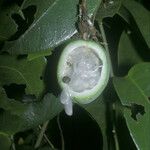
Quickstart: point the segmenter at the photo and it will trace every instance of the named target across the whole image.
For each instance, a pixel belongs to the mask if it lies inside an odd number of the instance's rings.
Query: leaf
[[[7,137],[9,136],[3,133],[0,133],[0,149],[3,150],[10,150],[11,142],[9,137]]]
[[[114,78],[114,85],[121,102],[125,107],[124,112],[124,116],[132,138],[137,148],[141,150],[147,150],[148,147],[150,147],[150,135],[149,133],[150,129],[149,130],[150,123],[150,102],[148,98],[150,95],[150,63],[142,63],[135,65],[129,72],[127,76],[123,78]]]
[[[127,8],[125,7],[123,6],[125,5],[121,5],[120,9],[118,10],[117,14],[123,18],[129,25],[130,23],[130,14]]]
[[[43,75],[43,72],[45,68],[46,63],[44,59],[45,58],[40,58],[36,59],[33,61],[27,61],[26,57],[21,58],[17,57],[13,57],[8,55],[0,55],[0,85],[1,87],[5,85],[9,86],[10,85],[13,83],[18,84],[24,84],[26,87],[26,94],[29,94],[34,95],[38,97],[41,96],[42,93],[44,89],[44,85],[43,81],[39,78]]]
[[[4,47],[3,51],[7,51],[11,54],[27,54],[35,52],[43,51],[58,45],[59,44],[68,39],[77,32],[76,30],[77,12],[77,8],[79,1],[77,0],[53,0],[46,4],[40,1],[40,2],[36,0],[33,0],[30,4],[36,5],[37,8],[36,17],[35,21],[32,24],[26,31],[19,39],[15,41],[7,42]],[[90,1],[90,0],[86,2],[88,2],[89,14],[91,15],[97,8],[101,0],[94,0]],[[27,6],[29,3],[28,1],[25,2]],[[41,13],[38,12],[40,11]]]
[[[62,109],[62,106],[57,98],[51,94],[49,94],[45,95],[42,101],[31,103],[23,103],[16,101],[12,99],[8,99],[4,92],[4,91],[1,87],[1,94],[0,101],[1,105],[0,107],[4,109],[6,111],[1,111],[0,114],[0,132],[3,132],[8,134],[9,135],[13,134],[17,132],[25,130],[38,126],[38,125],[43,123],[48,120],[50,120],[56,116]]]
[[[120,68],[121,72],[126,73],[131,67],[137,63],[141,62],[142,60],[142,58],[138,52],[138,48],[137,50],[134,44],[132,39],[131,38],[130,34],[128,34],[124,32],[123,32],[120,39],[118,49],[118,67]]]
[[[17,26],[14,21],[11,17],[12,14],[17,13],[18,13],[20,9],[19,6],[18,6],[15,4],[7,6],[5,6],[5,3],[7,3],[3,0],[2,1],[0,7],[0,21],[1,19],[0,26],[0,41],[2,41],[6,40],[17,31]]]
[[[141,5],[135,1],[131,0],[133,1],[129,0],[125,0],[123,3],[124,6],[129,10],[133,17],[140,31],[148,46],[149,48],[150,46],[150,12],[147,10]]]
[[[101,97],[91,103],[87,105],[81,105],[81,107],[83,107],[92,117],[97,123],[99,126],[101,130],[103,137],[103,150],[107,150],[108,148],[107,138],[106,133],[106,126],[107,128],[106,122],[106,118],[105,114],[106,110],[106,105],[104,101],[104,99],[101,95]]]
[[[112,17],[118,12],[120,7],[121,7],[121,2],[122,4],[121,0],[112,0],[114,1],[104,2],[106,3],[101,3],[100,7],[97,13],[96,19],[100,21],[103,21],[101,20],[107,17]]]
[[[48,50],[35,53],[29,54],[27,58],[29,61],[30,61],[37,58],[51,55],[52,54],[51,49],[48,49]]]

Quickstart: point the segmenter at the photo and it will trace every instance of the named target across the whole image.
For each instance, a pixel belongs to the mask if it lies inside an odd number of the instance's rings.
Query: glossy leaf
[[[118,49],[118,66],[120,70],[121,68],[121,72],[126,73],[131,67],[137,63],[141,62],[142,60],[142,59],[139,53],[138,52],[138,48],[137,50],[131,38],[131,35],[124,32],[123,32],[120,39]],[[132,31],[127,31],[130,32]]]
[[[125,0],[123,3],[125,7],[129,10],[133,17],[140,31],[148,46],[149,48],[150,46],[150,33],[149,35],[150,31],[150,12],[146,9],[140,4],[133,0],[132,1],[130,0]]]
[[[48,49],[48,50],[35,53],[29,54],[27,58],[29,61],[30,61],[37,58],[51,55],[52,54],[51,49]]]
[[[137,148],[143,150],[147,150],[148,147],[150,147],[150,133],[149,135],[150,128],[149,130],[150,122],[150,103],[149,99],[150,95],[150,63],[141,63],[137,65],[136,65],[131,69],[126,77],[122,78],[115,78],[114,81],[114,85],[121,102],[124,106],[124,116],[126,120],[127,125],[129,129],[131,137],[132,137],[135,144]]]
[[[10,137],[7,137],[9,136],[3,133],[0,133],[0,149],[3,150],[10,150],[11,142]]]
[[[35,15],[36,17],[35,21],[32,24],[26,31],[19,39],[15,41],[7,42],[3,50],[7,51],[12,54],[27,54],[41,51],[46,50],[52,47],[56,46],[72,36],[76,32],[76,28],[77,14],[78,13],[77,8],[79,1],[77,0],[55,0],[49,1],[46,6],[45,3],[42,3],[36,0],[35,0],[31,2],[26,1],[27,5],[31,4],[36,5],[37,9],[37,11]],[[96,10],[99,5],[101,1],[101,0],[89,0],[87,1],[89,10],[89,14],[91,14]]]
[[[1,93],[0,102],[1,103],[0,108],[1,108],[5,109],[0,113],[0,132],[2,132],[6,133],[10,135],[20,131],[26,130],[37,126],[45,122],[46,121],[51,119],[57,115],[62,109],[62,107],[58,99],[56,99],[56,97],[51,94],[46,94],[42,101],[31,103],[23,103],[16,101],[12,99],[8,99],[3,89],[1,87],[0,95]]]
[[[114,1],[110,1],[103,3],[101,3],[100,7],[97,13],[96,19],[100,21],[103,21],[101,20],[107,17],[112,17],[118,12],[120,7],[121,7],[121,0],[112,0]]]
[[[17,25],[13,19],[12,20],[11,15],[15,13],[19,13],[20,7],[15,4],[9,6],[5,6],[4,2],[5,4],[5,1],[3,0],[2,1],[0,5],[0,21],[1,19],[0,24],[0,41],[2,41],[6,40],[11,36],[17,31]]]
[[[12,57],[8,55],[1,55],[0,58],[0,86],[8,85],[6,86],[8,86],[15,83],[19,85],[22,84],[26,86],[25,92],[26,90],[26,94],[31,94],[36,96],[39,97],[42,93],[44,89],[44,84],[42,80],[40,78],[43,74],[43,73],[46,63],[44,58],[40,58],[36,59],[33,61],[27,61],[26,57],[21,58],[17,57]]]
[[[117,14],[123,18],[129,25],[130,23],[130,14],[127,8],[123,5],[122,4],[120,8],[117,13]]]

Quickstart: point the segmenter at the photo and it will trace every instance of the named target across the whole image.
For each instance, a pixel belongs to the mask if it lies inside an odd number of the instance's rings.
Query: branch
[[[48,125],[49,121],[47,121],[43,124],[42,128],[40,125],[39,127],[41,130],[36,142],[35,146],[34,147],[35,149],[39,147],[43,138],[43,136],[51,147],[52,148],[54,149],[54,146],[53,145],[47,137],[45,133],[46,129]]]

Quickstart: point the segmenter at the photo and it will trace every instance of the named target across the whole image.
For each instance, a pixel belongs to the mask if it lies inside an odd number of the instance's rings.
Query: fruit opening
[[[103,64],[101,60],[98,56],[94,51],[93,49],[83,46],[82,46],[72,50],[68,55],[63,67],[62,76],[62,82],[66,85],[62,92],[61,91],[60,100],[63,105],[64,103],[65,113],[71,116],[73,112],[72,103],[72,98],[71,91],[79,93],[81,93],[85,91],[90,90],[96,86],[101,76],[101,72],[102,70]]]
[[[93,88],[93,87],[97,85],[99,79],[100,79],[102,67],[103,66],[102,62],[95,52],[91,49],[83,46],[81,47],[79,47],[71,51],[67,58],[66,62],[65,62],[63,71],[62,76],[62,81],[68,86],[70,90],[80,93],[86,91],[84,90],[89,90]]]

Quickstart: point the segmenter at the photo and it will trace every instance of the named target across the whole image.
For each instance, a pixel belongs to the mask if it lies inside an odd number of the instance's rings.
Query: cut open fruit
[[[63,51],[58,64],[58,68],[57,72],[58,82],[62,88],[62,92],[60,98],[62,104],[63,102],[65,109],[65,110],[68,115],[72,115],[72,100],[75,102],[83,104],[87,104],[91,102],[97,98],[102,92],[106,86],[108,82],[110,71],[110,64],[109,59],[104,48],[97,44],[97,43],[90,41],[79,40],[73,42],[66,46],[64,50]]]

